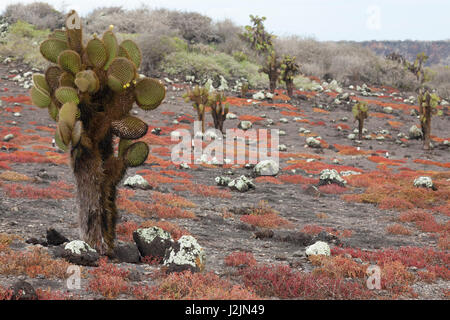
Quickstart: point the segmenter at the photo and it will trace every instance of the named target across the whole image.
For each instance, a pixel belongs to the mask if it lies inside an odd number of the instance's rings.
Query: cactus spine
[[[56,30],[40,46],[41,55],[56,65],[49,66],[44,75],[34,74],[33,79],[34,85],[31,91],[32,102],[42,108],[48,108],[50,116],[58,123],[55,139],[62,150],[70,150],[71,162],[77,186],[77,194],[80,208],[79,219],[81,238],[102,253],[111,254],[114,247],[115,229],[118,214],[115,202],[117,185],[123,177],[128,167],[139,166],[147,159],[149,149],[146,143],[132,141],[145,135],[148,128],[147,124],[138,118],[128,115],[134,103],[144,110],[151,110],[160,105],[165,96],[165,88],[158,80],[139,77],[137,71],[141,62],[141,52],[134,42],[127,40],[119,44],[111,28],[100,39],[96,35],[83,46],[81,23],[78,14],[72,10],[68,15],[66,22],[66,30]],[[118,157],[114,153],[113,140],[114,135],[120,138]]]

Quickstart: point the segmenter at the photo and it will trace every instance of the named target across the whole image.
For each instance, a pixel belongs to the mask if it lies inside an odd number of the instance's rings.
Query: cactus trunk
[[[422,129],[424,142],[423,146],[424,150],[429,150],[430,148],[430,142],[431,122],[431,109],[429,106],[428,108],[424,108],[425,114],[425,120],[423,124],[422,122]]]
[[[362,119],[358,119],[358,138],[361,142],[362,140],[363,124],[364,120]]]
[[[293,93],[294,85],[292,81],[286,81],[286,85],[287,91],[288,96],[291,97],[293,96]]]

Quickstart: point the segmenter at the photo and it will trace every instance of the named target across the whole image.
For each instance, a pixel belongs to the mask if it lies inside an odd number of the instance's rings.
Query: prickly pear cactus
[[[205,109],[207,105],[210,98],[209,93],[209,87],[205,86],[206,87],[195,86],[193,90],[188,89],[188,90],[183,96],[186,102],[192,102],[194,108],[197,112],[198,117],[198,121],[201,121],[202,125],[202,133],[206,132],[205,131],[205,127],[204,123],[205,119]]]
[[[423,149],[427,150],[431,149],[430,148],[431,120],[432,116],[437,114],[438,115],[442,115],[444,111],[436,109],[439,103],[440,103],[440,99],[438,95],[434,93],[430,93],[429,89],[425,89],[421,88],[418,98],[420,118],[420,122],[422,130],[422,134],[424,141]]]
[[[221,92],[218,92],[213,95],[210,96],[208,103],[208,105],[211,109],[211,114],[213,118],[215,128],[221,132],[223,133],[223,125],[227,115],[229,111],[229,105],[227,102],[224,106],[223,104],[226,100],[226,96]]]
[[[296,58],[295,56],[293,57],[289,55],[284,55],[283,59],[281,63],[281,80],[286,84],[287,92],[289,97],[292,97],[293,93],[294,85],[294,79],[297,74],[299,74],[300,70],[299,66],[296,62]]]
[[[259,72],[262,72],[267,74],[269,78],[269,84],[270,92],[273,93],[275,92],[277,82],[278,82],[281,71],[281,63],[275,50],[271,50],[269,55],[267,57],[266,62],[263,66],[263,67],[259,69]]]
[[[54,64],[48,68],[44,74],[34,74],[33,79],[34,84],[30,93],[34,104],[39,107],[48,109],[50,117],[58,123],[55,140],[62,150],[70,150],[72,168],[76,179],[80,211],[79,220],[82,239],[102,253],[111,252],[114,246],[117,211],[115,203],[117,185],[123,177],[127,168],[141,165],[147,158],[149,151],[147,144],[141,141],[133,142],[146,134],[148,127],[145,122],[129,114],[135,102],[142,110],[152,110],[159,106],[165,97],[165,87],[156,79],[140,78],[137,72],[141,62],[141,51],[133,41],[126,40],[119,44],[112,30],[113,26],[103,34],[101,38],[96,35],[84,45],[80,18],[74,10],[67,15],[66,30],[55,30],[40,46],[40,52],[46,59]],[[118,155],[114,155],[113,140],[114,136],[120,137]]]
[[[362,135],[364,120],[369,117],[368,116],[368,106],[367,102],[363,101],[360,101],[353,106],[352,110],[353,116],[354,114],[355,121],[358,121],[358,126],[359,140],[362,140]]]

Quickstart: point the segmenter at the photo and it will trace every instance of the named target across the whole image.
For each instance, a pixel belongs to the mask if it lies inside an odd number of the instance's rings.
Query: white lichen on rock
[[[426,176],[422,176],[417,178],[414,180],[414,186],[416,187],[420,187],[433,188],[434,185],[432,180],[430,177]]]
[[[72,254],[75,254],[80,255],[87,252],[96,252],[96,250],[89,246],[90,245],[85,242],[80,240],[75,240],[66,244],[64,248],[65,250],[69,250]]]
[[[188,265],[200,271],[204,270],[205,262],[205,254],[203,248],[200,246],[195,238],[189,235],[184,235],[177,241],[179,245],[179,250],[171,249],[167,257],[164,261],[165,266],[175,265],[182,266]]]
[[[320,141],[312,137],[308,137],[306,140],[306,144],[310,147],[315,148],[319,148],[321,145]]]
[[[136,231],[139,237],[144,241],[148,243],[150,243],[157,237],[161,238],[163,242],[163,240],[167,240],[171,239],[171,237],[170,233],[158,227],[153,226],[155,227],[137,229]]]
[[[335,169],[325,169],[321,171],[319,178],[319,180],[324,181],[341,183],[345,185],[347,183],[346,180],[343,179]]]
[[[331,254],[329,245],[325,242],[321,241],[318,241],[314,243],[314,244],[307,247],[305,252],[306,256],[315,255],[321,255],[330,256],[330,254]]]
[[[136,188],[147,189],[151,188],[151,187],[147,180],[145,180],[142,176],[138,175],[133,175],[135,176],[128,177],[124,182],[124,186],[128,186],[132,188]]]

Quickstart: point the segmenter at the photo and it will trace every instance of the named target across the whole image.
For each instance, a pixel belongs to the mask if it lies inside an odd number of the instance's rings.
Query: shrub
[[[126,280],[130,271],[121,269],[117,267],[112,264],[107,263],[106,258],[102,258],[99,262],[99,267],[96,268],[90,271],[89,272],[92,277],[89,281],[88,286],[88,290],[93,292],[98,293],[108,299],[112,299],[116,298],[119,294],[128,292],[128,284]]]
[[[227,266],[238,267],[244,267],[253,266],[257,264],[256,260],[251,252],[247,252],[237,251],[232,253],[225,258],[225,263]]]
[[[400,224],[391,224],[393,225],[389,225],[386,229],[387,232],[392,234],[399,235],[411,235],[411,231],[409,229],[405,227]]]
[[[260,298],[252,291],[238,285],[234,285],[228,281],[219,277],[212,272],[204,273],[191,273],[189,270],[181,273],[171,273],[169,276],[162,280],[160,284],[152,287],[144,286],[138,286],[133,289],[133,294],[136,299],[155,300],[193,300],[252,300]]]
[[[34,2],[29,4],[20,4],[20,3],[8,5],[5,10],[3,15],[6,17],[9,23],[15,23],[20,20],[26,22],[35,26],[39,29],[56,28],[61,28],[64,23],[64,17],[62,13],[58,11],[52,6],[44,2]]]

